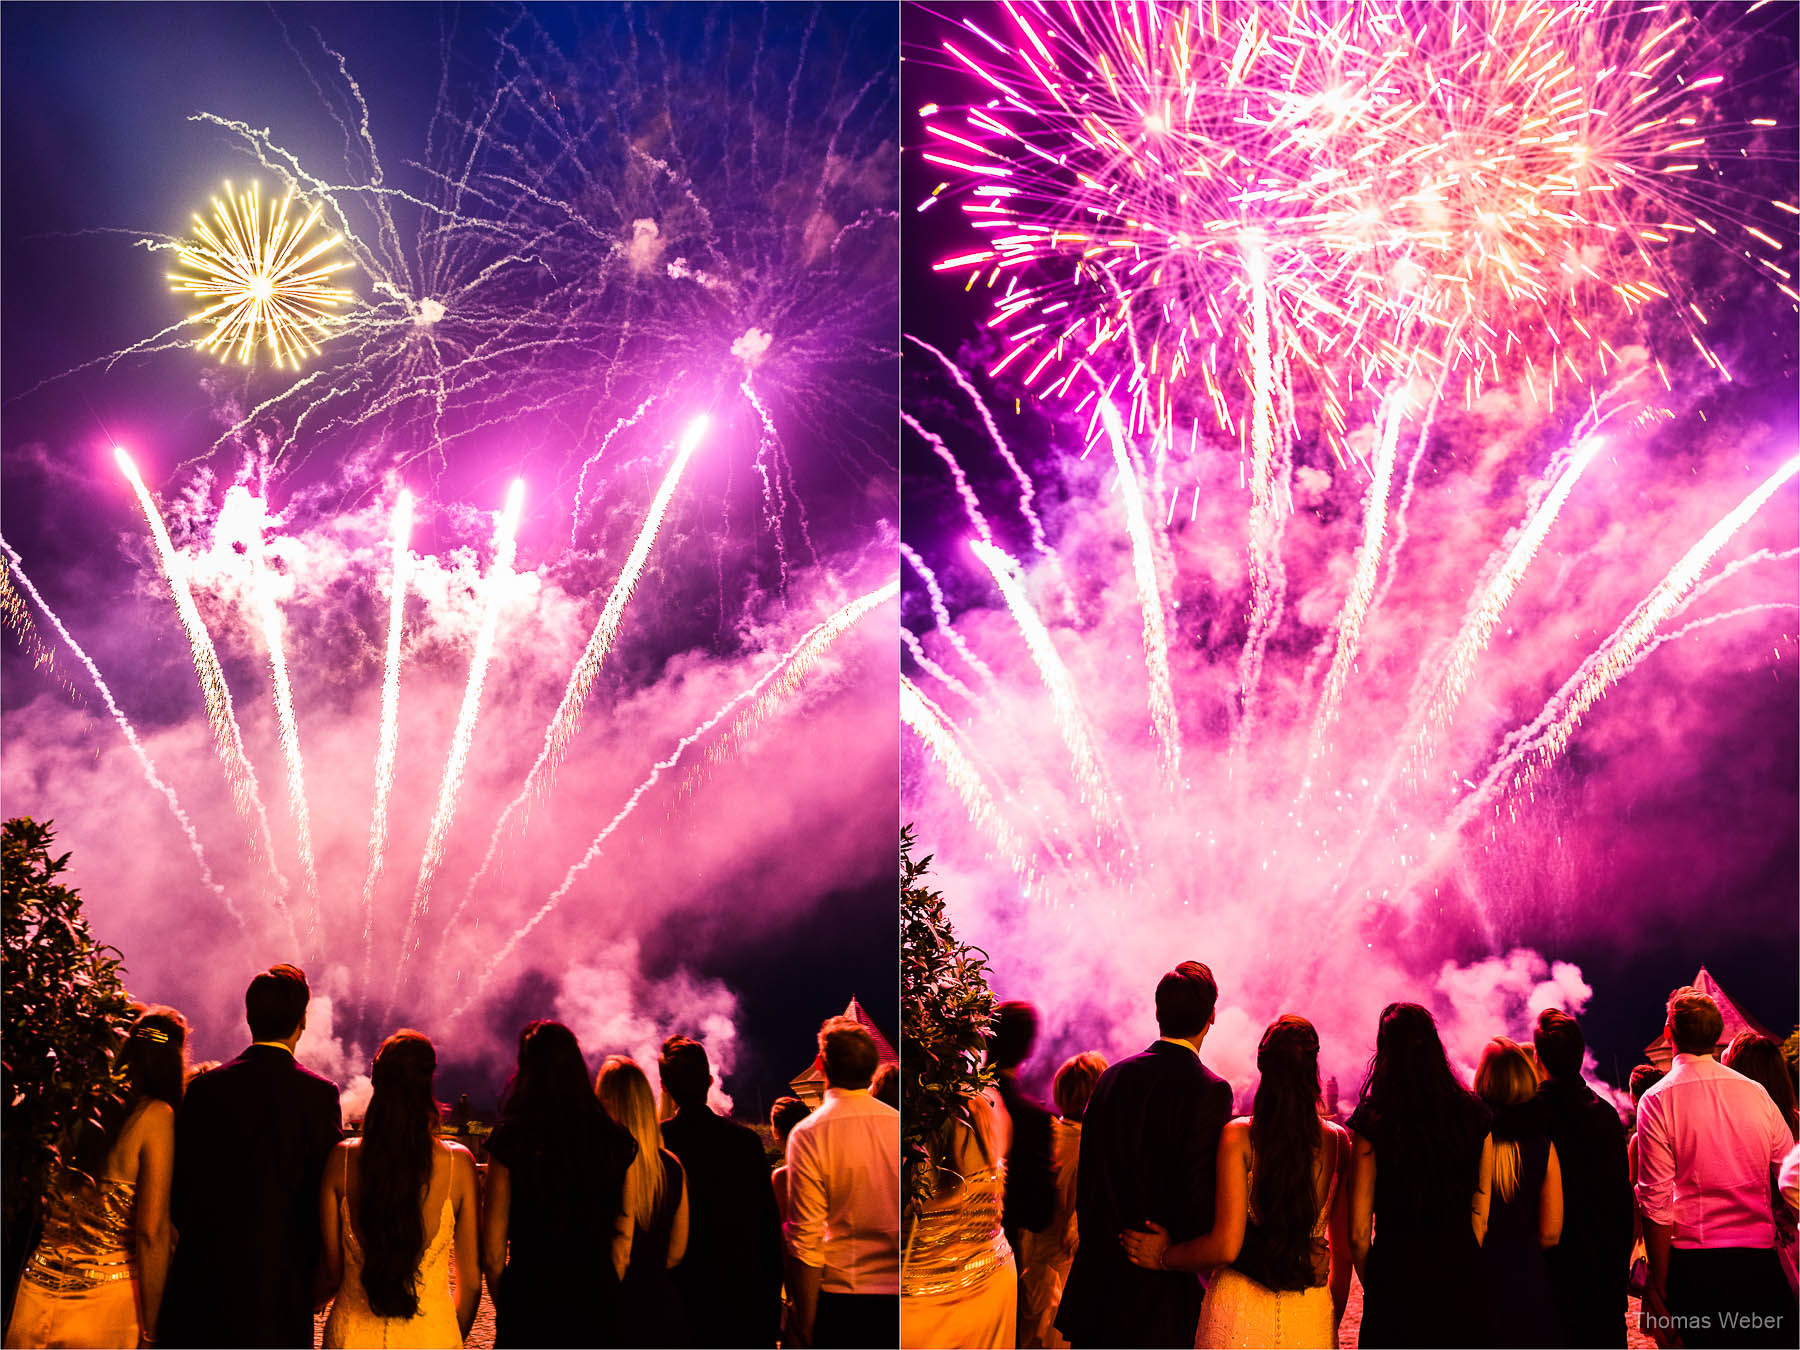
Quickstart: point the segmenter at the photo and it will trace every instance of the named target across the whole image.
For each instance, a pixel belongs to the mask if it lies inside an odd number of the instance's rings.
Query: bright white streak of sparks
[[[1150,711],[1159,744],[1159,761],[1165,786],[1172,790],[1179,785],[1181,741],[1169,663],[1167,633],[1153,551],[1153,539],[1137,476],[1126,445],[1125,428],[1111,400],[1103,396],[1098,408],[1112,444],[1132,547],[1133,561],[1143,619],[1143,633]]]
[[[998,683],[994,673],[968,645],[954,627],[943,593],[934,573],[919,554],[903,541],[898,545],[903,558],[910,563],[925,583],[933,615],[939,629],[973,669],[979,673],[991,686]]]
[[[900,709],[902,723],[913,730],[942,767],[947,781],[958,795],[971,822],[992,837],[997,849],[1020,876],[1026,873],[1023,844],[995,802],[975,764],[958,743],[951,721],[904,673],[900,678]]]
[[[304,767],[286,658],[282,616],[276,603],[264,557],[264,542],[259,524],[250,561],[254,593],[268,653],[280,743],[283,753],[290,806],[305,891],[312,903],[307,935],[309,942],[317,941],[321,925],[320,898],[305,786]]]
[[[901,415],[902,420],[926,441],[951,470],[957,491],[963,502],[966,514],[983,541],[992,544],[993,538],[990,526],[983,512],[979,501],[960,464],[942,439],[922,425],[903,409]]]
[[[1249,553],[1252,593],[1248,631],[1239,662],[1240,717],[1231,737],[1231,753],[1246,752],[1255,724],[1265,648],[1280,620],[1286,580],[1281,550],[1283,485],[1276,481],[1280,457],[1276,454],[1274,408],[1277,392],[1267,284],[1268,257],[1260,244],[1251,241],[1244,249],[1244,263],[1251,282],[1251,388],[1252,394]]]
[[[782,675],[789,662],[809,650],[815,656],[824,648],[811,646],[816,635],[836,623],[843,610],[812,628],[757,680],[728,699],[711,716],[678,742],[668,756],[654,764],[648,776],[637,786],[614,817],[600,830],[582,857],[573,864],[556,890],[548,897],[543,905],[510,937],[476,981],[470,996],[449,1015],[452,1022],[460,1018],[490,984],[493,976],[529,934],[555,910],[573,886],[578,876],[600,858],[607,841],[635,811],[643,798],[659,782],[663,773],[677,766],[688,749],[724,721],[739,705],[758,696],[768,685]],[[864,606],[862,613],[872,606],[870,596],[860,597],[845,608]],[[883,588],[876,594],[897,594],[897,582]],[[833,631],[834,638],[850,625],[840,623]]]
[[[1020,579],[1016,562],[994,544],[979,539],[969,541],[969,548],[988,570],[1004,597],[1050,696],[1053,718],[1068,751],[1080,797],[1101,824],[1114,831],[1126,833],[1123,820],[1072,679]]]
[[[253,828],[252,842],[269,868],[275,882],[282,914],[292,930],[292,919],[281,896],[289,885],[277,867],[269,824],[253,766],[248,759],[227,682],[208,629],[200,615],[167,529],[130,455],[121,447],[114,447],[114,459],[134,490],[151,532],[163,576],[168,585],[190,647],[216,749],[232,793],[234,807]]]
[[[639,580],[667,510],[687,464],[710,428],[710,418],[702,413],[689,421],[677,446],[676,454],[647,512],[636,539],[581,656],[572,671],[560,704],[547,728],[544,743],[518,795],[506,807],[493,830],[484,858],[448,923],[454,925],[491,869],[507,827],[518,813],[527,810],[534,797],[541,802],[550,791],[557,772],[580,725],[584,702],[617,636],[624,611]]]
[[[242,931],[248,932],[248,926],[237,905],[214,878],[195,828],[172,788],[161,778],[133,726],[120,708],[94,661],[74,638],[25,573],[18,553],[3,539],[0,544],[9,559],[13,575],[44,614],[68,647],[87,670],[95,686],[138,761],[147,783],[164,798],[183,833],[198,866],[203,884],[217,896]]]
[[[391,527],[392,559],[389,617],[381,708],[381,721],[375,769],[375,794],[371,818],[368,870],[363,889],[365,952],[372,941],[375,888],[384,867],[388,833],[388,810],[397,756],[401,640],[407,585],[410,535],[413,521],[413,499],[411,493],[402,489],[396,502]]]
[[[442,861],[444,844],[454,818],[479,711],[486,671],[491,657],[501,604],[512,574],[516,550],[516,532],[522,510],[524,480],[513,481],[496,529],[495,558],[486,582],[486,600],[461,706],[425,849],[395,972],[395,993],[407,961],[419,943],[418,927],[428,911],[431,887]]]

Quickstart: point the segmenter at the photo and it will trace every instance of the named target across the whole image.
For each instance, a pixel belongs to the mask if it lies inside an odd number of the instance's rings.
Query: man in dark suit
[[[323,1163],[342,1135],[338,1088],[298,1064],[293,1053],[305,1027],[310,992],[301,969],[280,964],[254,978],[245,995],[246,1014],[254,1042],[238,1058],[195,1079],[185,1094],[177,1120],[171,1212],[179,1236],[163,1316],[163,1341],[176,1346],[311,1347],[315,1286],[320,1260],[319,1196]]]
[[[1111,1066],[1096,1085],[1084,1115],[1077,1192],[1077,1226],[1081,1235],[1055,1325],[1073,1346],[1192,1347],[1204,1289],[1196,1276],[1179,1272],[1144,1270],[1129,1263],[1117,1237],[1124,1230],[1158,1222],[1179,1242],[1210,1231],[1213,1222],[1216,1154],[1220,1135],[1232,1112],[1230,1085],[1200,1063],[1199,1049],[1214,1017],[1218,989],[1209,968],[1197,962],[1184,962],[1158,982],[1155,999],[1160,1038],[1146,1051]]]
[[[680,1160],[687,1177],[689,1212],[687,1253],[674,1273],[682,1297],[691,1345],[708,1347],[774,1346],[779,1333],[782,1251],[781,1223],[771,1183],[771,1169],[756,1131],[715,1113],[706,1103],[713,1078],[704,1045],[681,1035],[666,1039],[658,1062],[663,1090],[677,1105],[677,1114],[662,1125],[665,1146]]]
[[[995,1007],[987,1059],[996,1072],[995,1085],[1011,1120],[1011,1142],[1006,1155],[1006,1174],[1003,1204],[1003,1229],[1023,1272],[1021,1238],[1024,1231],[1038,1231],[1048,1226],[1054,1214],[1056,1197],[1051,1162],[1051,1115],[1019,1082],[1018,1071],[1031,1055],[1038,1032],[1038,1013],[1030,1003],[1010,1000]]]
[[[1556,1149],[1562,1178],[1564,1222],[1560,1241],[1544,1253],[1566,1345],[1601,1347],[1625,1345],[1626,1287],[1633,1243],[1634,1200],[1629,1177],[1624,1130],[1617,1108],[1601,1100],[1580,1077],[1586,1042],[1576,1019],[1555,1008],[1540,1013],[1533,1036],[1538,1060],[1547,1077],[1540,1089],[1550,1138]]]

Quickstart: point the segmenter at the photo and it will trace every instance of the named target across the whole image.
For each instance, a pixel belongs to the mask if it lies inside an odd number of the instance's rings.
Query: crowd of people
[[[6,1326],[5,1347],[311,1346],[322,1309],[324,1346],[463,1346],[476,1319],[484,1281],[493,1301],[497,1346],[892,1346],[898,1338],[899,1115],[870,1091],[880,1056],[868,1029],[849,1016],[827,1020],[817,1038],[826,1087],[818,1107],[784,1096],[770,1115],[786,1161],[772,1172],[758,1132],[709,1108],[713,1076],[704,1045],[672,1035],[656,1061],[662,1109],[645,1068],[625,1055],[607,1055],[592,1083],[576,1036],[559,1021],[526,1025],[483,1163],[439,1128],[434,1045],[420,1032],[400,1029],[380,1045],[361,1132],[345,1136],[338,1087],[296,1060],[311,992],[300,969],[282,964],[254,977],[244,999],[252,1043],[237,1059],[196,1074],[187,1070],[187,1021],[173,1009],[155,1006],[138,1015],[117,1055],[127,1092],[82,1125],[50,1196]]]
[[[1305,1018],[1285,1014],[1268,1027],[1257,1050],[1258,1081],[1248,1115],[1233,1119],[1233,1089],[1202,1060],[1219,993],[1207,966],[1184,961],[1154,991],[1159,1038],[1145,1051],[1110,1066],[1093,1052],[1069,1058],[1053,1077],[1054,1112],[1032,1099],[1018,1079],[1036,1040],[1038,1015],[1028,1003],[998,1005],[988,1059],[996,1086],[967,1099],[930,1144],[938,1178],[933,1198],[906,1216],[903,1344],[909,1347],[1336,1347],[1355,1275],[1362,1287],[1360,1346],[1624,1346],[1629,1289],[1641,1288],[1641,1329],[1663,1346],[1795,1344],[1794,1212],[1800,1207],[1800,1122],[1792,1073],[1773,1041],[1746,1031],[1718,1056],[1724,1023],[1714,1000],[1693,987],[1675,991],[1666,1008],[1672,1067],[1635,1073],[1636,1129],[1582,1077],[1586,1046],[1578,1020],[1558,1008],[1539,1013],[1529,1046],[1498,1036],[1485,1047],[1470,1086],[1454,1071],[1428,1008],[1396,1002],[1383,1011],[1361,1100],[1341,1123],[1322,1100],[1318,1034]]]

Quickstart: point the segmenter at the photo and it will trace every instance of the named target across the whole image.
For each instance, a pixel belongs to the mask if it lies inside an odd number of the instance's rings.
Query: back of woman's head
[[[609,1116],[631,1134],[638,1148],[625,1179],[625,1210],[641,1227],[651,1225],[662,1198],[665,1178],[661,1152],[662,1142],[655,1101],[648,1079],[634,1059],[618,1054],[607,1056],[596,1079],[594,1093]]]
[[[1771,1038],[1746,1030],[1735,1036],[1722,1058],[1725,1066],[1761,1085],[1778,1107],[1791,1134],[1795,1134],[1797,1118],[1795,1086],[1780,1048]]]
[[[1506,1037],[1496,1037],[1485,1047],[1476,1073],[1475,1090],[1478,1096],[1498,1113],[1521,1106],[1536,1096],[1538,1086],[1536,1070],[1522,1046]],[[1519,1143],[1507,1135],[1496,1125],[1493,1182],[1496,1193],[1504,1200],[1511,1200],[1518,1189],[1521,1167]]]
[[[1280,1017],[1267,1028],[1257,1051],[1259,1077],[1250,1126],[1253,1160],[1253,1205],[1256,1217],[1255,1277],[1276,1289],[1308,1288],[1315,1280],[1312,1231],[1319,1207],[1313,1181],[1316,1152],[1322,1137],[1318,1059],[1320,1044],[1315,1030],[1308,1020],[1292,1014]]]
[[[595,1100],[589,1088],[585,1061],[574,1033],[561,1022],[543,1019],[529,1022],[520,1034],[517,1068],[502,1098],[501,1119],[508,1122],[530,1120],[545,1126],[570,1125],[595,1113]]]
[[[143,1102],[156,1099],[178,1109],[182,1098],[186,1075],[185,1041],[189,1026],[181,1013],[171,1007],[156,1005],[141,1010],[115,1054],[120,1076],[124,1081],[124,1095],[100,1100],[76,1133],[71,1160],[73,1169],[95,1180],[102,1174],[109,1153],[131,1113]]]
[[[415,1031],[401,1030],[388,1037],[376,1054],[371,1075],[373,1089],[365,1118],[359,1153],[360,1198],[355,1212],[363,1250],[362,1280],[371,1309],[383,1318],[411,1318],[418,1310],[418,1269],[425,1245],[423,1199],[431,1177],[438,1110],[432,1090],[437,1059],[430,1039]]]
[[[1395,1003],[1384,1009],[1358,1113],[1370,1113],[1379,1123],[1381,1142],[1389,1144],[1390,1166],[1397,1164],[1410,1177],[1407,1186],[1382,1188],[1385,1195],[1421,1215],[1440,1215],[1466,1203],[1475,1175],[1462,1176],[1473,1122],[1480,1106],[1451,1069],[1431,1013],[1419,1004]]]

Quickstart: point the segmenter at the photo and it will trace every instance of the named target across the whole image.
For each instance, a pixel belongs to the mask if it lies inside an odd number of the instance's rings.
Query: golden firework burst
[[[193,322],[211,326],[197,348],[248,364],[258,347],[266,348],[276,368],[297,368],[304,356],[319,353],[318,339],[328,336],[338,307],[352,298],[352,292],[325,284],[327,278],[353,264],[328,253],[342,241],[341,233],[309,240],[322,210],[315,205],[297,219],[293,192],[264,207],[257,184],[238,194],[227,181],[223,199],[212,198],[212,221],[193,217],[197,239],[182,246],[178,258],[187,271],[168,274],[176,291],[197,297],[205,306],[190,317]]]

